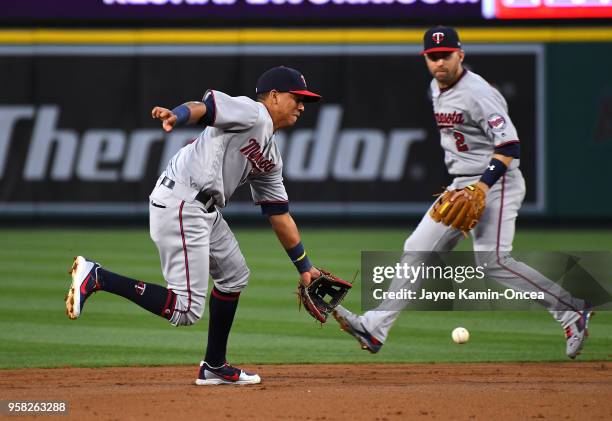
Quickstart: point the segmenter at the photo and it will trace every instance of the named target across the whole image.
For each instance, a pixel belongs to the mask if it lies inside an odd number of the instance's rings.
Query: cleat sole
[[[75,320],[78,318],[77,317],[74,313],[74,289],[72,286],[66,298],[66,313],[71,320]]]
[[[226,381],[219,379],[208,379],[206,380],[196,379],[195,384],[199,386],[223,385],[236,386],[242,386],[256,384],[258,384],[262,381],[245,381],[245,380],[233,382]]]
[[[345,321],[343,317],[339,316],[334,312],[335,313],[332,313],[333,316],[339,324],[340,326],[340,330],[345,332],[349,334],[355,338],[358,342],[360,349],[365,350],[372,354],[375,354],[376,352],[371,350],[368,345],[364,343],[362,338],[352,333],[350,328],[347,326],[347,322]]]
[[[66,304],[66,313],[70,320],[75,320],[79,317],[74,313],[74,296],[75,292],[74,283],[74,277],[78,268],[78,261],[77,257],[75,257],[72,265],[68,272],[73,279],[68,293],[65,300]]]

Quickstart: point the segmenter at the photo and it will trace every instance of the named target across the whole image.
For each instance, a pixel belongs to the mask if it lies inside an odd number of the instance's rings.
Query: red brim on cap
[[[434,48],[431,48],[427,50],[422,51],[420,54],[420,55],[424,55],[429,53],[438,52],[450,52],[459,51],[460,49],[461,48],[443,47],[438,47]]]
[[[295,91],[289,91],[289,92],[294,94],[303,96],[305,102],[315,102],[320,100],[321,99],[321,95],[312,92],[307,90],[299,90]]]

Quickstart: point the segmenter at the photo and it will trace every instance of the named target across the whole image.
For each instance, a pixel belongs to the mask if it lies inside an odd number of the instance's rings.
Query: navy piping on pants
[[[185,263],[185,274],[187,283],[188,299],[188,304],[186,310],[174,310],[182,314],[186,314],[190,311],[191,301],[190,277],[189,274],[189,266],[186,241],[183,226],[183,222],[182,213],[185,202],[182,200],[179,210],[179,222],[182,240],[184,257]]]
[[[548,294],[556,299],[561,303],[577,312],[580,311],[573,306],[565,302],[559,297],[553,294],[549,291],[545,289],[522,274],[515,271],[504,265],[501,261],[500,250],[501,233],[501,229],[503,213],[504,202],[505,186],[505,182],[506,176],[504,175],[501,180],[502,184],[501,191],[501,201],[500,208],[498,225],[497,242],[496,248],[497,260],[498,265],[516,276],[521,278],[542,291]]]

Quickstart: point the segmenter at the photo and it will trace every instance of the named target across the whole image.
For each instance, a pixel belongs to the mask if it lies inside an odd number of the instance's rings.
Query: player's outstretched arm
[[[298,285],[297,294],[301,304],[311,316],[321,323],[325,323],[329,315],[342,301],[352,286],[349,282],[343,280],[324,270],[315,268],[311,263],[301,242],[297,227],[293,219],[288,212],[269,215],[270,222],[281,243],[300,274],[300,280]]]
[[[207,109],[205,103],[193,101],[178,106],[172,110],[158,106],[154,107],[151,112],[152,117],[162,121],[162,128],[167,132],[172,131],[174,127],[189,124],[193,124],[201,120],[206,114]]]
[[[294,264],[300,273],[300,280],[305,285],[309,285],[312,279],[319,277],[321,274],[319,270],[312,266],[301,242],[300,236],[296,223],[288,212],[277,215],[270,215],[269,220],[275,233]]]

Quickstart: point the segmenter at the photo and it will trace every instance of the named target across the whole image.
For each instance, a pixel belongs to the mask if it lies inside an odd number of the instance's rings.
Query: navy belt
[[[461,177],[471,177],[480,176],[483,174],[449,174],[450,176],[454,178]]]
[[[209,213],[215,210],[215,201],[210,199],[212,199],[212,195],[208,194],[202,190],[196,195],[195,199],[203,204],[207,213]],[[163,185],[170,189],[173,189],[176,182],[165,176],[161,183]]]

